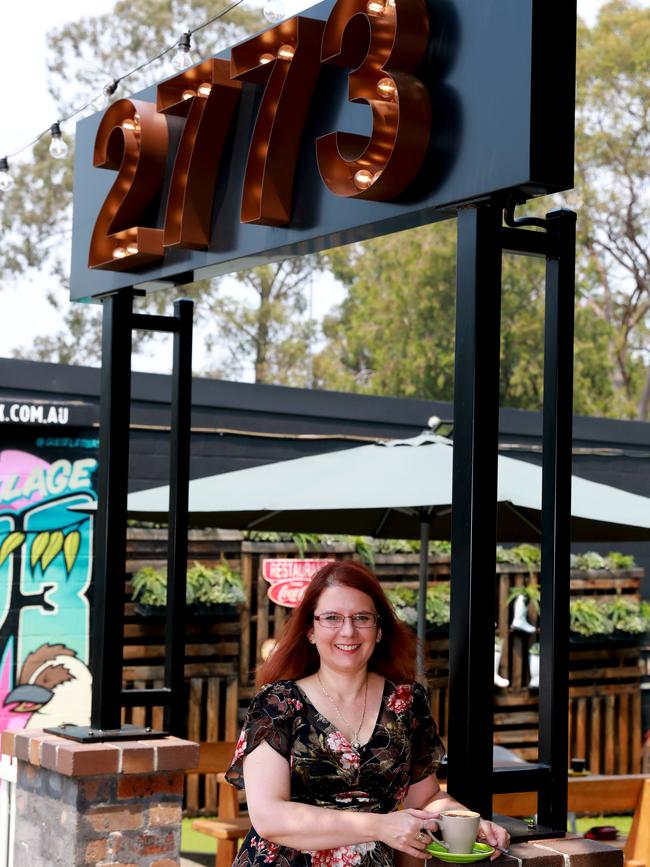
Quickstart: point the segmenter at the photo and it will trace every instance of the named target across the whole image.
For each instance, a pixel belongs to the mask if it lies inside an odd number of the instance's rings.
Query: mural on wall
[[[33,445],[0,449],[0,730],[14,730],[72,723],[82,726],[90,721],[91,677],[89,670],[89,589],[91,584],[93,519],[82,508],[95,500],[94,479],[97,464],[95,439],[38,438]]]

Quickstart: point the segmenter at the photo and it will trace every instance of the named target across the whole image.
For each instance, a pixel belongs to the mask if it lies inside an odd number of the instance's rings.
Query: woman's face
[[[309,640],[315,644],[321,659],[321,665],[343,672],[357,671],[365,668],[380,637],[380,630],[375,624],[362,629],[350,619],[351,615],[362,614],[376,614],[376,607],[371,597],[361,591],[346,586],[332,586],[326,588],[319,597],[314,612],[316,616],[334,613],[342,615],[346,618],[340,626],[332,628],[322,625],[323,621],[314,620],[308,634]]]

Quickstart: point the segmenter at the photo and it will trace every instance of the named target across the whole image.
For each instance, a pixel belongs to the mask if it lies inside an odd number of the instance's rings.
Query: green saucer
[[[451,863],[466,864],[475,862],[486,858],[493,854],[494,848],[487,844],[476,842],[471,853],[466,854],[450,853],[440,844],[432,841],[426,846],[426,851],[432,856],[442,861]]]

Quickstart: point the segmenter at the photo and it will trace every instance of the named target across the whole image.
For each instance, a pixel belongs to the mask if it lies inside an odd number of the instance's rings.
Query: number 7
[[[296,16],[233,48],[231,56],[231,74],[234,79],[266,84],[256,120],[249,151],[244,182],[241,211],[241,222],[278,226],[290,223],[294,179],[299,146],[312,93],[316,84],[320,68],[320,46],[324,23],[318,20]]]
[[[186,118],[176,155],[167,202],[164,229],[164,246],[179,246],[192,249],[206,248],[210,240],[212,206],[222,150],[241,92],[241,84],[230,79],[228,61],[212,59],[191,68],[158,86],[157,105],[159,112]]]

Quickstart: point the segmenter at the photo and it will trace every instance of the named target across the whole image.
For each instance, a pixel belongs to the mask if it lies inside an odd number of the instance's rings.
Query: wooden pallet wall
[[[261,560],[267,557],[296,557],[295,547],[291,544],[242,542],[236,534],[192,530],[189,539],[189,561],[198,560],[211,566],[225,556],[232,567],[242,572],[247,600],[239,617],[187,617],[187,646],[185,670],[188,737],[197,740],[236,740],[245,709],[255,691],[254,674],[263,640],[277,635],[290,611],[268,600],[268,584],[261,576]],[[572,645],[570,657],[570,756],[585,756],[591,771],[602,773],[635,773],[641,770],[641,732],[639,648],[609,642],[601,646]],[[504,649],[499,673],[511,680],[509,689],[495,689],[495,741],[528,760],[537,760],[538,692],[528,689],[528,647],[538,636],[510,631],[512,608],[505,603],[511,588],[539,578],[520,567],[498,564],[495,618]],[[124,685],[161,687],[163,671],[164,624],[137,616],[132,603],[125,603]],[[443,738],[447,735],[448,701],[448,639],[438,634],[427,641],[427,664],[433,711]],[[617,592],[638,597],[641,570],[628,570],[611,576],[598,572],[571,572],[571,594],[607,596]],[[142,565],[163,566],[166,555],[166,532],[159,530],[128,530],[127,599],[130,595],[129,576]],[[394,554],[376,557],[375,571],[385,585],[417,586],[418,556]],[[188,776],[187,807],[189,814],[215,814],[217,791],[215,780]],[[162,708],[124,710],[123,720],[162,728]],[[430,580],[450,580],[449,557],[430,558]],[[353,554],[348,545],[340,545],[323,552],[309,552],[309,557],[348,558]],[[528,619],[536,625],[536,615],[531,608]]]

